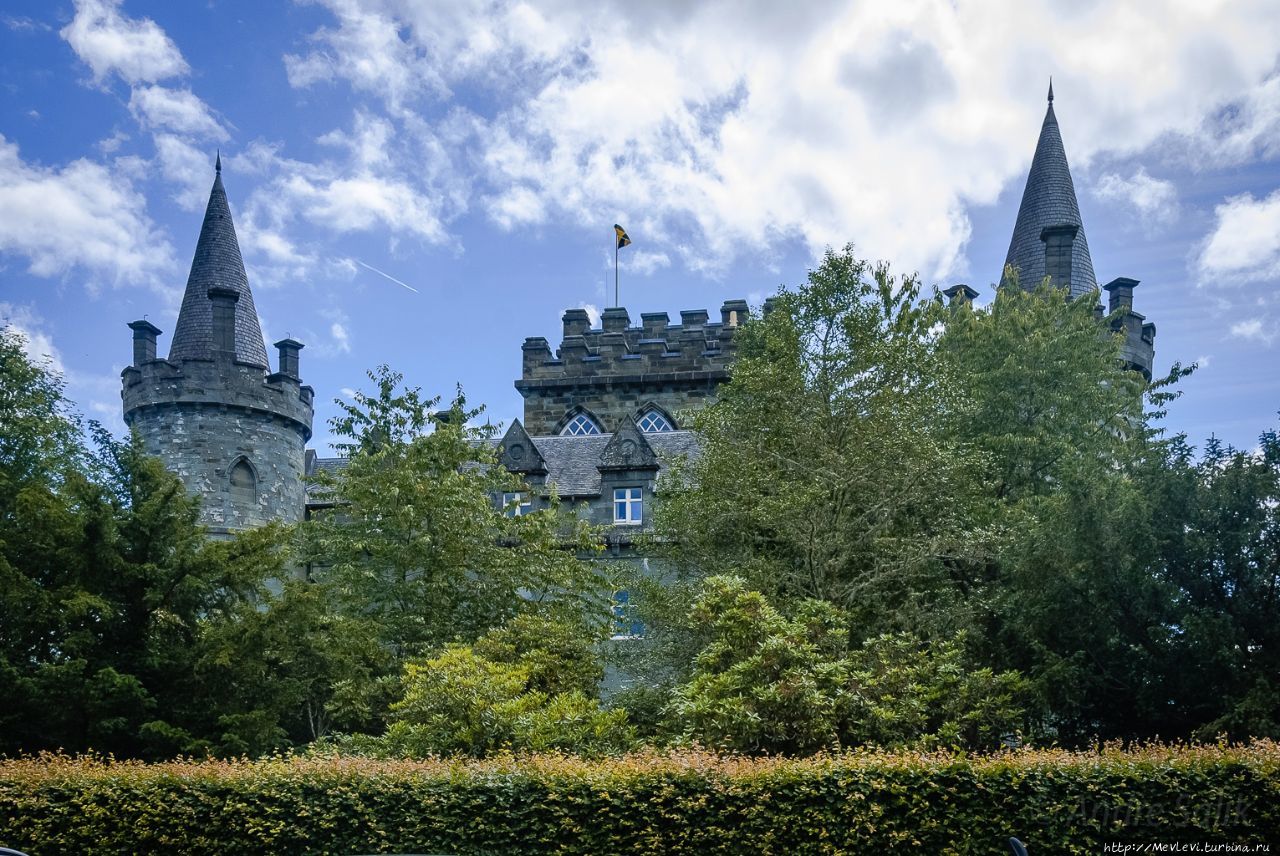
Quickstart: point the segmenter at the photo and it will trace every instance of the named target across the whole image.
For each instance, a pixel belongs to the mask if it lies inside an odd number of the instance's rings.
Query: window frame
[[[677,428],[667,415],[655,407],[649,407],[644,410],[636,421],[637,426],[641,432],[646,434],[667,433],[674,432]],[[644,424],[647,419],[666,427],[652,428],[646,428]]]
[[[612,512],[613,524],[617,526],[641,526],[644,522],[644,488],[640,486],[627,486],[613,488]],[[620,509],[624,515],[619,516]]]
[[[501,494],[501,511],[504,517],[511,518],[519,517],[532,513],[532,495],[527,491],[508,491]]]
[[[603,432],[598,422],[586,413],[580,411],[567,421],[559,432],[560,436],[593,436],[602,434]],[[583,426],[582,430],[573,430],[576,425]]]

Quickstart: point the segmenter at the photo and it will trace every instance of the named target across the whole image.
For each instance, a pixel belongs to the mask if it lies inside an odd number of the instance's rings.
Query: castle
[[[158,328],[144,320],[133,322],[133,364],[122,372],[124,417],[150,453],[159,456],[203,501],[204,522],[215,538],[274,520],[297,521],[326,500],[306,493],[304,476],[318,468],[340,468],[342,459],[322,458],[304,448],[311,435],[314,391],[299,376],[299,341],[278,341],[277,371],[271,372],[222,181],[220,158],[167,360],[157,357]],[[592,521],[605,526],[612,555],[631,556],[635,535],[649,523],[657,476],[666,460],[697,453],[696,437],[687,428],[688,414],[709,402],[731,375],[735,354],[734,334],[751,314],[745,300],[728,300],[714,321],[706,310],[683,311],[676,326],[665,313],[643,313],[636,327],[624,307],[604,309],[600,329],[593,329],[585,309],[564,312],[561,344],[554,351],[543,336],[523,342],[521,376],[514,384],[524,399],[523,420],[515,419],[497,446],[502,464],[525,479],[530,491],[493,498],[510,515],[544,508],[552,487],[563,500],[585,504]],[[1046,113],[1014,227],[1006,262],[1027,288],[1047,277],[1078,298],[1094,292],[1097,282],[1049,88]],[[1094,310],[1124,336],[1123,359],[1150,380],[1156,327],[1133,309],[1135,280],[1121,277],[1106,284],[1110,308]],[[962,283],[943,290],[952,302],[974,300],[978,292]]]

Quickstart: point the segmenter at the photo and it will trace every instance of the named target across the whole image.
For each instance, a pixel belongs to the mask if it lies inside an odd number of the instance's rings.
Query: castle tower
[[[1072,299],[1096,293],[1098,286],[1075,191],[1053,105],[1054,95],[1051,81],[1048,92],[1048,106],[1020,205],[1005,265],[1016,270],[1021,287],[1033,291],[1046,276],[1057,286],[1067,286]],[[1127,367],[1151,378],[1154,356],[1155,325],[1133,309],[1133,290],[1138,284],[1137,280],[1119,277],[1102,287],[1109,293],[1108,307],[1096,306],[1099,317],[1110,314],[1112,330],[1123,335],[1122,359]],[[946,293],[955,300],[951,288]],[[1008,280],[1002,273],[1002,284]]]
[[[532,436],[601,434],[615,432],[639,419],[642,429],[672,430],[688,426],[678,425],[680,413],[697,409],[715,398],[719,385],[728,380],[735,355],[734,335],[750,315],[746,300],[728,300],[721,307],[719,320],[711,321],[707,310],[682,310],[680,325],[670,325],[667,313],[643,313],[640,326],[631,326],[628,310],[620,307],[604,309],[601,329],[593,329],[585,309],[569,309],[563,315],[563,339],[554,356],[546,337],[529,337],[523,344],[522,377],[514,385],[524,398],[524,426]]]
[[[146,320],[133,322],[133,363],[122,372],[124,420],[141,437],[148,453],[160,457],[203,502],[202,518],[215,538],[276,520],[298,521],[304,513],[304,447],[311,434],[314,390],[300,382],[298,356],[303,345],[289,338],[278,342],[278,371],[272,374],[222,182],[220,157],[215,166],[215,177],[167,360],[157,357],[156,341],[161,331]]]
[[[1071,296],[1078,297],[1097,289],[1097,282],[1061,135],[1053,106],[1054,95],[1051,82],[1048,94],[1048,106],[1020,205],[1005,264],[1017,269],[1020,285],[1029,290],[1033,289],[1047,276],[1053,276],[1055,284],[1069,285]]]

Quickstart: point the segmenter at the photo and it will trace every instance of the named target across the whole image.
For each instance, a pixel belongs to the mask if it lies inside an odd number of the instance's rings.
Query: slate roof
[[[1005,264],[1018,268],[1020,285],[1029,289],[1036,287],[1045,276],[1045,245],[1040,239],[1042,229],[1052,226],[1073,225],[1080,227],[1072,247],[1072,272],[1070,291],[1073,298],[1097,288],[1097,283],[1059,128],[1053,108],[1053,92],[1050,84],[1048,107],[1023,194]]]
[[[171,361],[190,358],[211,358],[213,353],[212,314],[208,290],[215,286],[233,289],[241,295],[236,304],[236,359],[269,368],[264,341],[240,251],[226,194],[222,183],[219,157],[213,184],[173,337],[169,355]]]
[[[546,482],[548,486],[554,484],[561,498],[575,498],[599,496],[601,488],[601,476],[597,468],[602,454],[614,434],[598,434],[577,436],[548,436],[531,438],[546,462],[548,472]],[[647,434],[643,435],[663,465],[682,455],[694,458],[699,450],[696,436],[691,430]],[[309,473],[318,469],[335,472],[346,466],[346,458],[314,458]],[[323,501],[315,485],[308,485],[307,498],[309,502]]]

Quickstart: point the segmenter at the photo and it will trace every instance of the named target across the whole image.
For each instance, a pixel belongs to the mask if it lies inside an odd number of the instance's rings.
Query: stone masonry
[[[578,413],[586,413],[606,434],[619,430],[647,406],[654,406],[678,424],[681,413],[703,406],[713,398],[719,385],[728,379],[735,355],[734,334],[750,313],[745,300],[728,300],[721,306],[719,321],[711,322],[707,310],[682,311],[680,325],[670,325],[667,313],[643,313],[640,326],[632,328],[626,308],[605,309],[601,329],[592,329],[585,309],[568,309],[563,316],[563,339],[554,356],[545,337],[528,337],[523,344],[522,376],[514,385],[524,398],[524,427],[534,436],[556,435]]]
[[[146,320],[133,322],[134,363],[122,372],[124,420],[140,436],[148,454],[159,456],[202,501],[202,521],[216,538],[275,520],[296,521],[302,518],[306,500],[303,474],[305,445],[311,436],[314,392],[299,379],[299,343],[290,339],[278,342],[279,372],[269,374],[265,350],[221,180],[219,164],[176,328],[175,340],[168,359],[158,358],[156,342],[161,331]]]

